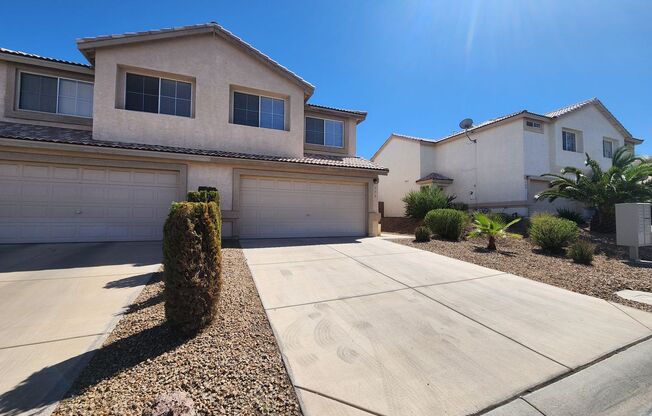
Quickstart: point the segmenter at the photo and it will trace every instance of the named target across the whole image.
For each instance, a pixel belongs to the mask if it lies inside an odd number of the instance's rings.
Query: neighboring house
[[[307,103],[315,87],[215,23],[169,29],[81,39],[76,44],[91,65],[76,63],[3,49],[0,54],[0,153],[0,243],[41,242],[159,240],[171,201],[184,199],[187,191],[211,185],[220,191],[224,236],[241,238],[376,235],[378,230],[377,178],[388,170],[356,156],[356,126],[366,118],[366,112],[339,109]]]
[[[484,122],[467,130],[471,141],[462,131],[437,140],[392,134],[370,160],[389,168],[389,175],[379,179],[379,200],[386,217],[399,217],[404,215],[404,205],[401,200],[407,192],[425,186],[438,186],[457,197],[456,202],[466,202],[473,208],[527,215],[540,210],[549,211],[563,206],[581,209],[566,201],[558,200],[553,204],[543,201],[535,202],[534,196],[549,186],[549,180],[540,176],[547,173],[558,173],[565,166],[584,167],[585,153],[596,159],[604,167],[610,166],[612,153],[623,145],[637,145],[643,141],[633,137],[599,100],[595,98],[542,115],[525,110]]]

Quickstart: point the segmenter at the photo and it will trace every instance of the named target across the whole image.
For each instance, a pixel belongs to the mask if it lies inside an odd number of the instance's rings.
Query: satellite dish
[[[473,120],[469,118],[465,118],[459,123],[459,127],[464,130],[467,130],[473,126]]]

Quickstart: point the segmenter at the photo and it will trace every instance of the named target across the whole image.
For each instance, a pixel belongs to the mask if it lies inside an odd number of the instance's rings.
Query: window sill
[[[337,147],[322,145],[307,143],[304,142],[304,150],[310,150],[327,153],[344,154],[348,153],[348,147]]]
[[[43,121],[58,123],[71,124],[87,126],[92,126],[93,122],[92,118],[81,117],[51,113],[28,111],[30,110],[21,110],[7,109],[5,112],[5,117],[10,118],[16,118],[28,120]]]
[[[187,116],[180,116],[172,114],[158,113],[148,112],[144,111],[130,110],[123,108],[116,107],[115,109],[117,110],[124,111],[129,113],[138,114],[145,114],[155,116],[160,116],[173,117],[176,119],[195,119],[194,115],[189,117]]]
[[[244,124],[240,124],[229,121],[229,124],[235,126],[240,126],[248,128],[261,129],[268,131],[267,130],[282,132],[289,132],[289,130],[285,129],[276,129],[267,127],[253,126],[248,125]]]

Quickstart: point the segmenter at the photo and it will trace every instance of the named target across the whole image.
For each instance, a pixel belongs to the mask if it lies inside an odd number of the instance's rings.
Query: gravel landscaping
[[[234,247],[223,247],[223,291],[219,298],[218,317],[204,332],[192,339],[184,340],[174,337],[165,323],[160,276],[149,283],[106,341],[102,349],[96,354],[55,411],[55,415],[90,414],[115,415],[140,415],[150,407],[159,394],[180,390],[188,393],[194,401],[197,414],[254,415],[300,415],[299,404],[282,362],[276,342],[263,309],[241,249]]]
[[[578,265],[563,255],[554,255],[543,253],[526,238],[520,239],[501,239],[497,241],[498,252],[487,252],[485,239],[472,239],[455,242],[436,239],[429,242],[417,243],[410,239],[397,239],[392,241],[454,258],[561,287],[566,289],[616,302],[647,311],[652,312],[652,306],[623,299],[614,294],[619,290],[628,289],[652,292],[652,268],[632,264],[627,261],[626,249],[616,246],[612,236],[593,234],[583,231],[582,237],[597,245],[595,258],[592,266]],[[641,259],[652,261],[652,249],[647,247],[640,250]]]

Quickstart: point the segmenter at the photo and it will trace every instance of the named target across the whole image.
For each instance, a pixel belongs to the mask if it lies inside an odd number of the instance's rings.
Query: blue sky
[[[369,116],[358,128],[358,154],[369,158],[392,132],[436,138],[453,132],[462,118],[471,117],[477,122],[523,109],[542,113],[597,95],[633,135],[647,140],[638,153],[652,154],[652,1],[555,0],[537,1],[520,0],[382,1],[353,0],[307,1],[187,1],[126,2],[74,1],[25,1],[3,4],[3,23],[0,27],[0,46],[65,59],[84,61],[75,46],[75,38],[216,21],[316,86],[313,103],[369,111]]]

